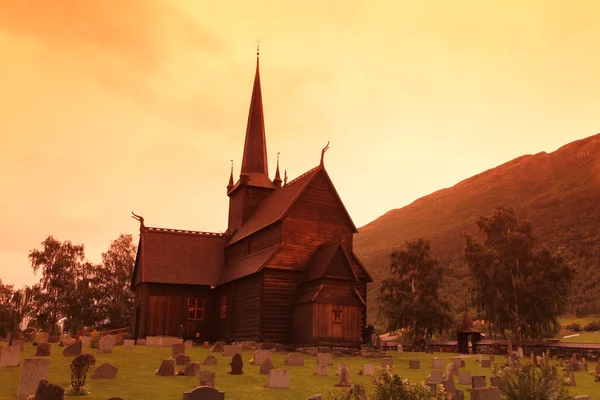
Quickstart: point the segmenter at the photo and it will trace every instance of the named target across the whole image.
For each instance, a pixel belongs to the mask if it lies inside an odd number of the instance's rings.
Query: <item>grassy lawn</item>
[[[324,394],[338,382],[339,378],[334,375],[339,362],[350,365],[351,381],[370,385],[372,378],[357,375],[362,363],[371,363],[376,366],[380,365],[380,359],[348,358],[334,358],[334,367],[330,367],[328,377],[318,377],[312,375],[315,369],[316,357],[305,356],[305,367],[288,367],[291,372],[291,389],[268,389],[264,387],[268,378],[259,374],[259,367],[248,364],[254,353],[247,351],[243,352],[244,368],[244,375],[233,376],[226,373],[230,359],[197,347],[185,351],[195,361],[201,361],[209,354],[216,355],[219,361],[217,366],[201,366],[201,368],[217,371],[216,388],[225,392],[227,400],[253,400],[259,398],[281,400],[305,400],[312,395],[319,393]],[[97,359],[96,367],[106,361],[119,368],[118,378],[113,380],[100,380],[90,379],[94,367],[90,368],[87,381],[91,391],[90,395],[83,397],[90,400],[105,400],[115,395],[126,400],[142,400],[146,399],[167,400],[181,399],[182,393],[196,386],[198,381],[196,377],[177,376],[173,377],[159,377],[152,374],[158,368],[162,359],[170,357],[172,349],[140,346],[132,350],[126,350],[118,345],[112,354],[97,354],[94,349],[88,349]],[[430,372],[431,359],[435,356],[443,358],[447,365],[455,354],[447,353],[428,354],[420,353],[407,353],[402,356],[389,352],[395,359],[395,367],[401,376],[417,381],[423,381]],[[69,365],[73,358],[63,357],[61,348],[53,344],[49,378],[50,382],[66,388],[70,383],[70,372]],[[0,368],[0,400],[15,400],[17,394],[20,368]],[[600,398],[600,383],[594,383],[593,377],[584,372],[576,372],[577,387],[572,389],[572,394],[586,394],[594,398]],[[491,376],[491,369],[482,369],[477,364],[475,358],[468,358],[466,362],[466,370],[470,370],[473,375],[482,375]],[[285,368],[283,363],[286,353],[273,353],[273,361],[276,367]],[[408,359],[421,359],[421,370],[408,370]],[[32,357],[35,353],[35,348],[27,343],[21,356]],[[470,386],[457,384],[457,388],[466,392],[466,399],[471,398],[465,390]],[[502,362],[507,358],[497,356],[496,360]],[[589,363],[590,370],[594,368],[593,364]]]
[[[554,337],[562,342],[592,343],[600,343],[600,332],[597,333],[593,332],[586,332],[582,330],[581,332],[573,332],[566,330],[566,325],[573,323],[578,323],[582,328],[593,321],[600,321],[600,315],[593,315],[579,318],[575,317],[564,317],[559,319],[561,326],[561,331]],[[578,334],[580,335],[568,338],[563,337],[572,334]]]

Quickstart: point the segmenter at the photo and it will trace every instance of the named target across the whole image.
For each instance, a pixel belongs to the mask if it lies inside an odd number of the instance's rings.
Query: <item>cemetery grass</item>
[[[254,353],[250,351],[243,351],[244,375],[231,375],[227,374],[231,357],[224,357],[220,354],[211,353],[199,347],[194,347],[185,351],[195,361],[202,361],[207,355],[212,354],[218,358],[218,366],[201,366],[201,369],[217,371],[215,388],[224,391],[228,400],[247,400],[260,398],[278,400],[304,400],[314,394],[320,393],[325,395],[340,380],[335,374],[339,362],[349,365],[352,382],[371,386],[372,377],[357,375],[361,365],[370,363],[378,367],[381,363],[380,359],[334,357],[334,366],[329,366],[329,376],[325,377],[314,376],[316,357],[305,356],[305,366],[296,366],[286,367],[283,362],[287,353],[273,353],[273,362],[276,368],[287,368],[291,375],[291,389],[269,389],[264,387],[267,381],[267,376],[259,374],[259,367],[249,363]],[[84,397],[64,396],[67,399],[105,400],[116,395],[126,400],[174,400],[181,399],[182,393],[197,386],[198,378],[181,376],[161,377],[153,375],[163,359],[171,357],[171,349],[145,346],[137,346],[132,350],[126,350],[121,346],[116,346],[110,354],[98,354],[94,348],[86,350],[96,356],[96,366],[108,362],[119,368],[117,379],[109,379],[99,380],[90,378],[95,367],[90,367],[87,377],[87,383],[90,388],[90,394]],[[387,352],[393,357],[396,370],[402,377],[421,382],[426,378],[430,371],[431,361],[434,356],[443,358],[445,366],[450,363],[454,353],[437,353],[433,355],[421,353],[406,353],[400,356],[394,352]],[[68,387],[70,383],[70,362],[74,359],[62,356],[62,348],[53,343],[49,377],[49,381],[62,387]],[[19,382],[20,368],[0,368],[0,400],[15,400]],[[585,394],[595,398],[600,397],[600,383],[595,383],[592,376],[583,371],[575,373],[577,386],[571,389],[571,394]],[[472,375],[486,375],[488,384],[492,369],[479,367],[474,357],[470,356],[466,361],[466,368]],[[36,349],[28,343],[21,355],[21,362],[23,357],[33,357]],[[421,360],[421,370],[408,370],[408,361],[412,360]],[[471,397],[466,390],[470,386],[457,384],[457,388],[464,391],[466,400]],[[506,356],[496,356],[497,362],[505,362]],[[592,371],[595,365],[590,362],[589,366]]]

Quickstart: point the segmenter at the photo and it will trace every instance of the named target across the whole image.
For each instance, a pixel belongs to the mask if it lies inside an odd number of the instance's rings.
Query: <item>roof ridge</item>
[[[145,227],[146,230],[155,232],[168,233],[172,233],[203,236],[214,237],[223,237],[224,235],[223,233],[209,232],[199,231],[195,231],[176,229],[167,228],[149,227]]]
[[[287,183],[286,186],[296,182],[302,178],[308,175],[321,167],[321,165],[319,165],[309,170],[295,178]]]

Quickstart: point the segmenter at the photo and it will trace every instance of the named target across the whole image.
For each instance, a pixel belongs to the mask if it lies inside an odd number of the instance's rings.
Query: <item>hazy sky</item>
[[[362,226],[388,211],[523,154],[554,150],[562,145],[600,132],[600,7],[596,1],[491,1],[473,0],[337,1],[309,0],[293,3],[283,1],[65,0],[0,0],[0,280],[19,286],[35,282],[27,256],[48,235],[85,244],[87,257],[95,262],[121,231],[137,234],[138,223],[129,217],[132,210],[144,217],[148,226],[222,232],[226,227],[230,158],[238,176],[255,65],[255,38],[261,39],[261,72],[270,172],[273,176],[277,151],[290,179],[317,165],[322,147],[330,140],[325,165],[357,226]]]

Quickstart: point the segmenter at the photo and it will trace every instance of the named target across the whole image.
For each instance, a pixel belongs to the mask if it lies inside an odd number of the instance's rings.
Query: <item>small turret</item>
[[[277,164],[275,176],[273,181],[274,185],[278,188],[281,188],[282,181],[280,177],[279,166],[279,157],[280,153],[278,151],[277,156]]]
[[[229,182],[227,186],[227,193],[229,193],[234,186],[233,169],[233,160],[231,160],[231,170],[230,175]]]

